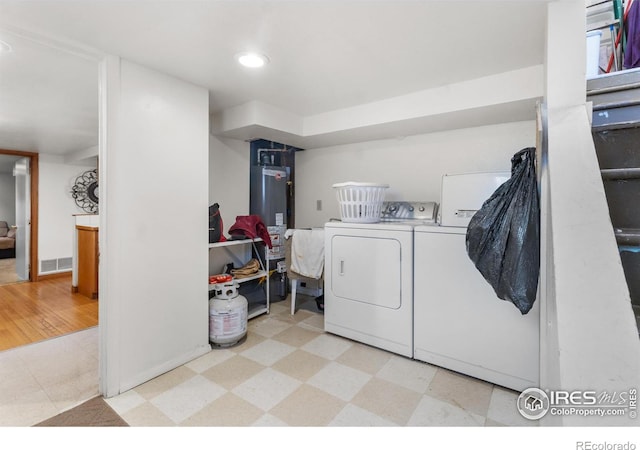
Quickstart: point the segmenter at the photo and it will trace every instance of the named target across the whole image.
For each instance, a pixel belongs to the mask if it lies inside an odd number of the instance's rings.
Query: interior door
[[[31,221],[30,212],[31,208],[30,201],[30,159],[25,157],[17,161],[14,166],[14,170],[16,199],[16,223],[17,227],[16,240],[16,268],[17,276],[22,280],[29,280],[30,256],[30,230]]]

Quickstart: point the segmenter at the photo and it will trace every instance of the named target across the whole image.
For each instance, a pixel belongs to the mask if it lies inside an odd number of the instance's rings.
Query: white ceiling
[[[0,53],[0,148],[7,149],[63,154],[80,150],[97,145],[98,105],[98,64],[67,52],[7,33],[0,31],[0,39],[9,43],[13,49],[10,53]]]
[[[210,112],[214,113],[255,100],[301,116],[309,116],[543,63],[546,1],[404,1],[400,0],[342,1],[162,1],[144,0],[120,2],[99,0],[87,1],[0,1],[0,38],[14,46],[14,52],[0,55],[0,147],[58,154],[76,153],[97,144],[97,61],[81,56],[87,48],[117,55],[210,89]],[[261,71],[240,68],[234,60],[234,53],[254,49],[267,54],[271,62]],[[74,55],[61,48],[77,50]]]

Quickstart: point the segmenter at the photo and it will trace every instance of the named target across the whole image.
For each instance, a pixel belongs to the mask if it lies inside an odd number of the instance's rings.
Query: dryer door
[[[343,299],[355,301],[392,309],[398,309],[401,305],[401,246],[398,240],[391,238],[376,238],[360,236],[334,236],[331,242],[332,250],[331,255],[331,289],[334,295]]]
[[[382,229],[382,226],[363,229],[344,227],[325,227],[325,266],[324,319],[325,331],[409,357],[413,355],[413,228]]]

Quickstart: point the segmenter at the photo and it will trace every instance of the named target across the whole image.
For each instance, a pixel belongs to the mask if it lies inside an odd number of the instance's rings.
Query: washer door
[[[401,273],[402,267],[401,260],[401,244],[397,239],[355,236],[343,236],[339,235],[332,238],[331,245],[331,290],[335,296],[344,299],[392,309],[397,309],[401,307]]]

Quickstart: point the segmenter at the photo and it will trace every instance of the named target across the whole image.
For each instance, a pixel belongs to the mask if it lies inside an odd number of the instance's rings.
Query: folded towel
[[[322,275],[324,267],[324,229],[320,228],[315,228],[310,230],[302,229],[294,230],[291,245],[291,270],[303,276],[316,279],[320,279]]]

